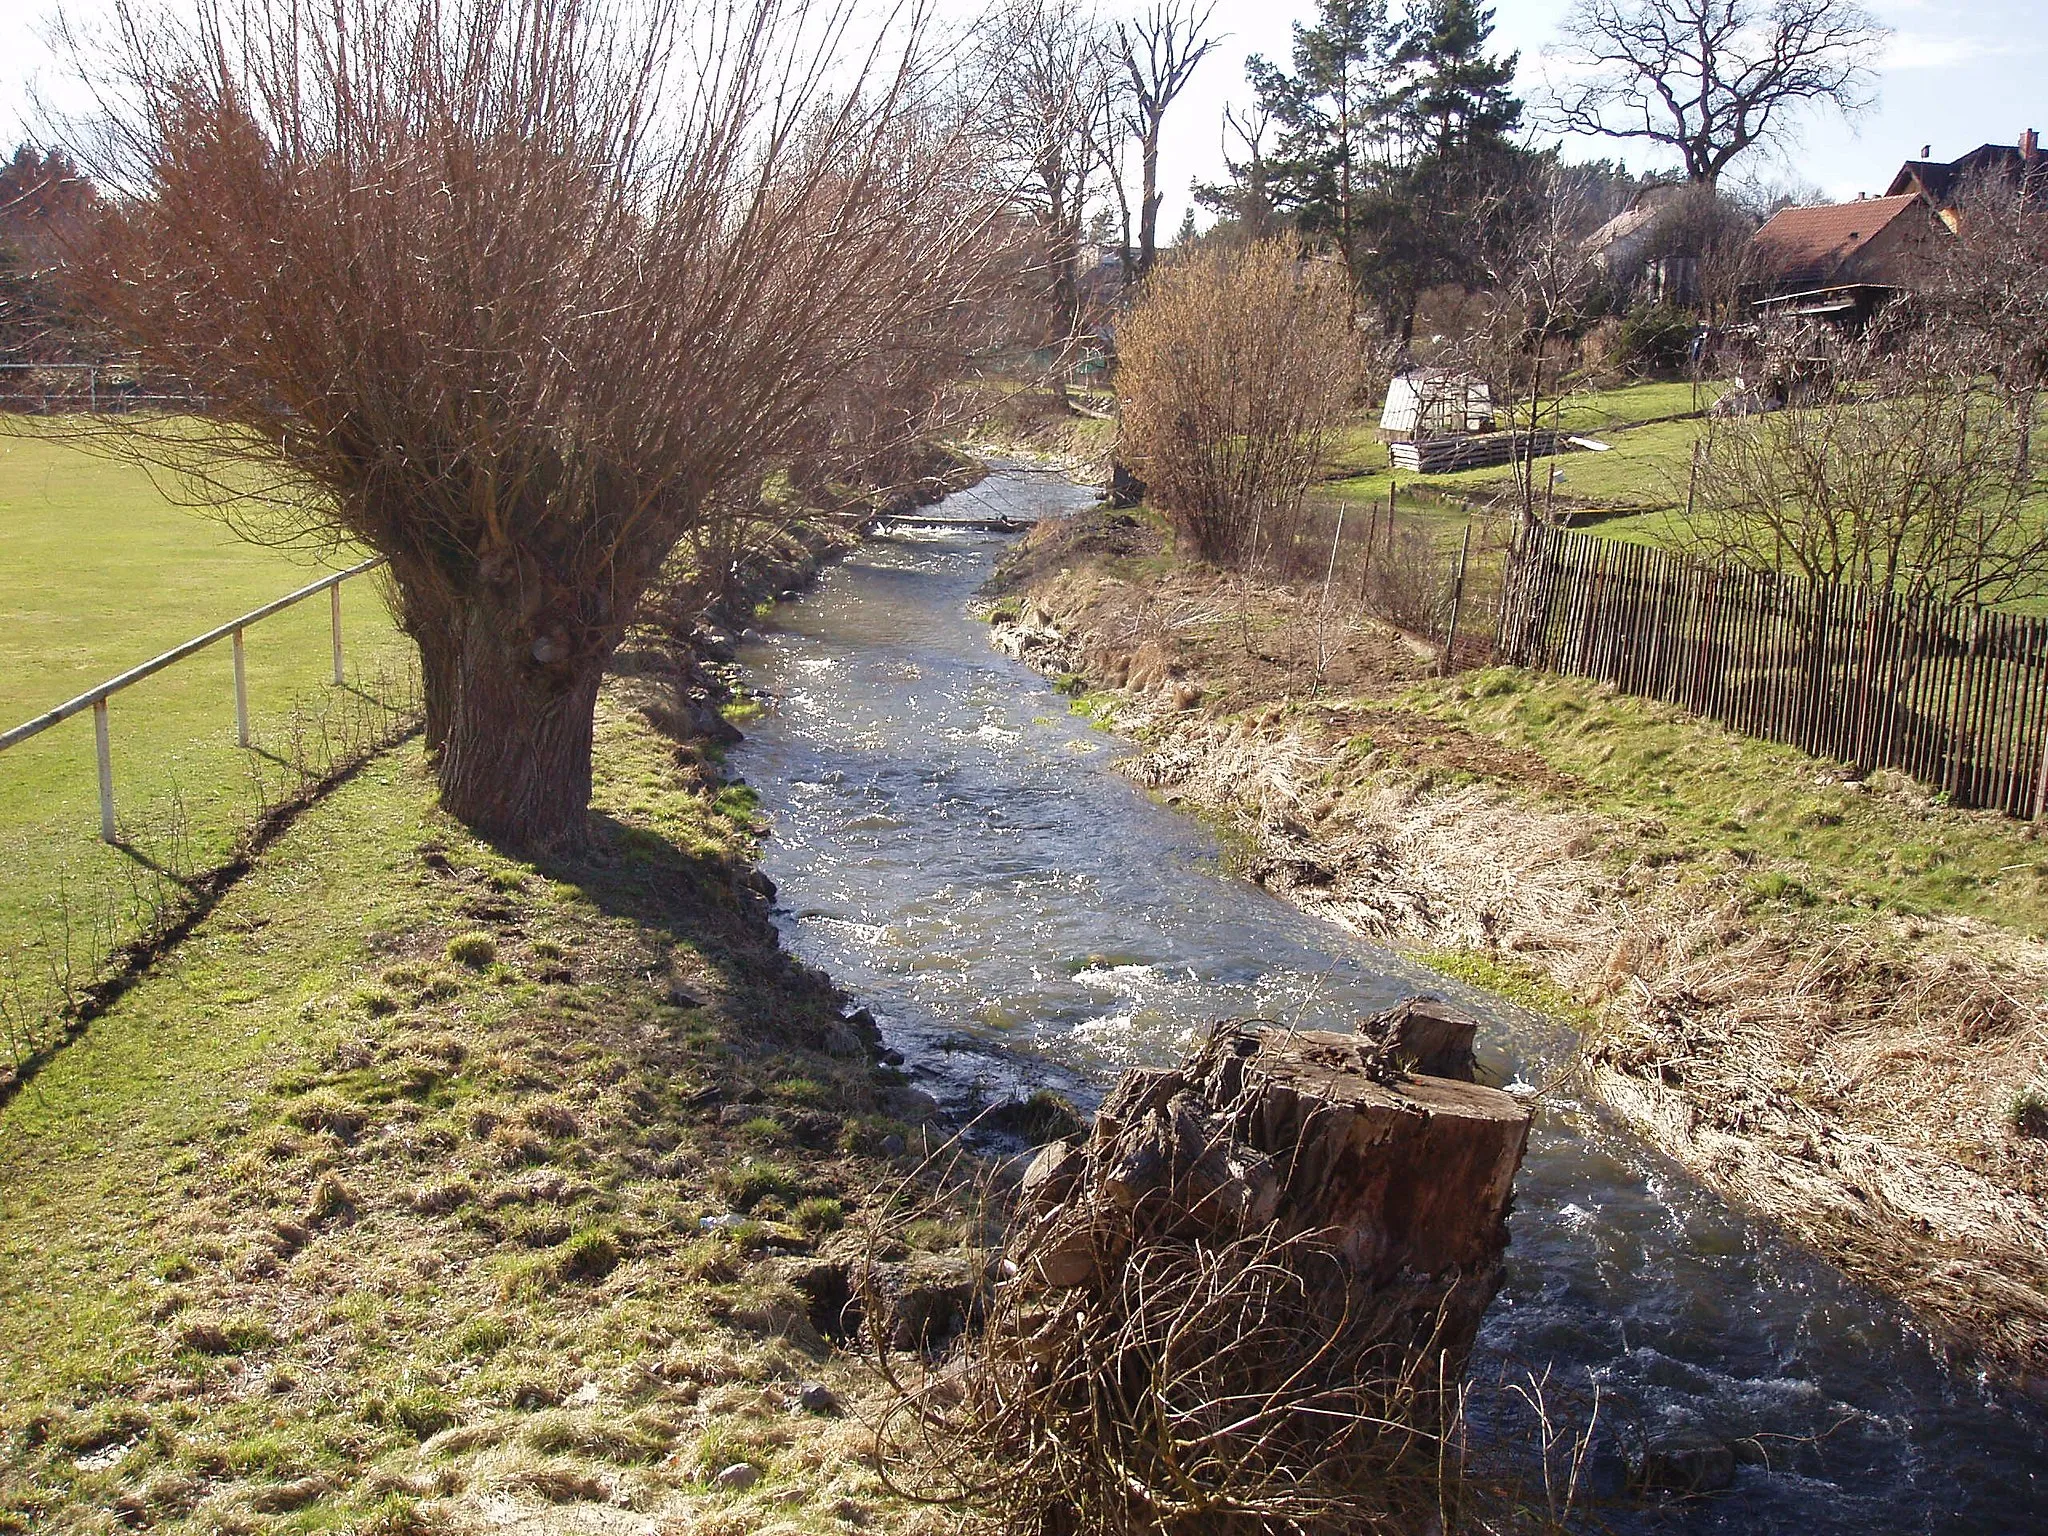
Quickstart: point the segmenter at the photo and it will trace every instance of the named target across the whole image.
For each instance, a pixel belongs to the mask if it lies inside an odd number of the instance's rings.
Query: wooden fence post
[[[102,840],[110,845],[117,841],[110,749],[110,738],[107,702],[103,698],[92,705],[94,725]]]
[[[1345,518],[1346,507],[1341,501],[1326,572],[1326,577],[1321,597],[1321,606],[1327,610],[1332,582],[1340,548]],[[337,669],[339,653],[338,626],[337,628]],[[337,606],[337,627],[338,623],[338,610]]]
[[[237,628],[232,633],[232,647],[236,719],[238,744],[245,749],[252,745],[247,696],[244,638],[243,629]]]
[[[341,597],[341,583],[337,582],[330,590],[332,685],[338,687],[343,686],[345,681]]]
[[[1452,667],[1452,659],[1457,629],[1471,536],[1471,524],[1469,520],[1464,531],[1459,562],[1456,573],[1444,652],[1440,669],[1440,673],[1447,676]]]

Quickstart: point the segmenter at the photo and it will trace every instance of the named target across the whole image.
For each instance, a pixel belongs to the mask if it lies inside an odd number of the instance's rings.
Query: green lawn
[[[1670,420],[1701,409],[1725,386],[1656,382],[1578,394],[1566,401],[1561,420],[1566,431],[1594,436],[1609,445],[1606,452],[1587,450],[1558,456],[1556,495],[1575,504],[1645,511],[1663,510],[1683,502],[1687,458],[1702,426],[1698,420]],[[1436,509],[1462,522],[1458,501],[1492,500],[1512,493],[1513,475],[1503,466],[1419,476],[1393,473],[1374,422],[1361,420],[1341,435],[1332,456],[1332,476],[1323,493],[1364,506],[1385,505],[1391,483],[1404,510],[1426,515]],[[1400,495],[1403,488],[1421,493],[1412,497]]]
[[[0,423],[0,730],[12,727],[205,630],[362,557],[355,551],[282,551],[245,543],[218,521],[171,503],[140,467],[89,453],[31,421]],[[330,750],[330,737],[368,716],[359,695],[329,686],[329,613],[323,596],[250,629],[246,645],[254,752],[236,746],[230,647],[224,642],[117,696],[108,706],[119,823],[139,854],[163,866],[193,871],[216,861],[258,809],[258,777],[274,795],[295,781],[294,761]],[[140,859],[99,842],[92,721],[86,712],[0,756],[0,998],[40,992],[61,965],[67,926],[74,969],[134,930],[137,900],[157,879]],[[410,669],[411,644],[396,632],[374,581],[360,580],[344,589],[346,665],[363,693],[386,695]]]

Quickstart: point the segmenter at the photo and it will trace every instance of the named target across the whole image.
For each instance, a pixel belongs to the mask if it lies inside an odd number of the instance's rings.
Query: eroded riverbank
[[[1366,626],[1312,642],[1339,659],[1319,693],[1301,659],[1312,625],[1298,598],[1174,566],[1157,531],[1136,523],[1086,519],[1046,530],[1010,564],[997,638],[1041,670],[1083,679],[1097,711],[1142,744],[1123,769],[1152,790],[1227,823],[1244,845],[1246,870],[1265,887],[1329,921],[1573,1013],[1585,1028],[1584,1085],[1655,1145],[1866,1280],[1909,1301],[1929,1323],[2024,1393],[2048,1392],[2048,1142],[2012,1132],[2009,1107],[2048,1062],[2048,950],[2026,932],[1860,890],[1822,855],[1796,857],[1801,823],[1812,840],[1850,816],[1868,839],[2002,838],[2022,873],[2038,858],[2027,829],[1911,802],[1911,787],[1843,786],[1826,765],[1690,722],[1667,708],[1577,697],[1587,686],[1501,671],[1434,683],[1428,650]],[[1490,708],[1526,689],[1553,690],[1551,738],[1663,730],[1699,775],[1746,750],[1760,760],[1747,776],[1793,781],[1793,825],[1777,845],[1715,829],[1688,834],[1608,798],[1545,755],[1549,739],[1484,728]]]
[[[927,532],[879,539],[828,573],[816,595],[777,611],[766,639],[742,654],[749,679],[771,702],[734,756],[775,824],[763,860],[780,887],[787,942],[873,1008],[920,1084],[958,1108],[1046,1081],[1084,1094],[1117,1065],[1175,1059],[1194,1027],[1215,1016],[1255,1014],[1338,1025],[1417,989],[1448,993],[1489,1020],[1481,1058],[1499,1080],[1545,1081],[1562,1066],[1567,1041],[1536,1018],[1431,974],[1413,960],[1316,922],[1226,873],[1216,838],[1111,771],[1117,747],[1034,676],[995,653],[968,606],[1008,542],[982,534]],[[1522,1181],[1508,1283],[1482,1337],[1483,1371],[1555,1364],[1560,1382],[1600,1382],[1616,1438],[1690,1426],[1738,1446],[1745,1459],[1732,1494],[1682,1511],[1618,1515],[1626,1523],[1735,1531],[2027,1529],[2036,1522],[2037,1468],[2048,1454],[2039,1419],[1944,1364],[1907,1315],[1747,1221],[1566,1092],[1546,1099]],[[1071,509],[1081,499],[1054,481],[997,476],[958,501],[978,511]]]

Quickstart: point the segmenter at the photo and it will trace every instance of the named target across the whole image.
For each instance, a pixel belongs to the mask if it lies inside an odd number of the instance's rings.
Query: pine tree
[[[1391,105],[1419,150],[1418,163],[1482,159],[1514,150],[1509,136],[1520,124],[1524,104],[1511,93],[1520,55],[1489,57],[1484,51],[1494,29],[1494,11],[1467,0],[1430,0],[1408,26],[1396,60],[1408,76],[1394,94]]]
[[[1386,0],[1320,0],[1315,24],[1295,26],[1291,73],[1255,56],[1246,67],[1262,113],[1281,130],[1273,154],[1249,162],[1262,181],[1258,191],[1307,238],[1330,240],[1342,255],[1360,292],[1378,302],[1391,328],[1407,335],[1420,291],[1436,283],[1469,281],[1482,263],[1486,205],[1522,174],[1525,155],[1512,141],[1524,108],[1511,91],[1519,56],[1488,54],[1495,13],[1473,0],[1422,0],[1402,19],[1389,15]],[[1244,199],[1213,188],[1203,199],[1222,210]]]
[[[1493,234],[1510,221],[1488,217],[1528,179],[1525,154],[1510,137],[1521,122],[1523,103],[1511,93],[1519,55],[1490,56],[1486,50],[1494,29],[1494,12],[1470,0],[1426,0],[1406,26],[1397,59],[1404,77],[1389,103],[1408,153],[1379,210],[1378,246],[1383,265],[1382,288],[1392,326],[1407,338],[1418,296],[1430,286],[1474,283],[1489,264]]]
[[[1281,130],[1276,150],[1264,168],[1276,208],[1293,214],[1303,234],[1333,237],[1348,264],[1356,257],[1361,206],[1381,178],[1395,126],[1391,106],[1400,36],[1388,15],[1386,0],[1320,0],[1318,23],[1294,25],[1291,75],[1256,55],[1246,63],[1261,108]]]

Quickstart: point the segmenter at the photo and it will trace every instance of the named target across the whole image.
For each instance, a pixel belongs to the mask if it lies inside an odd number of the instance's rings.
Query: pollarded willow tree
[[[999,195],[978,161],[970,122],[930,70],[923,14],[903,12],[859,39],[851,0],[236,0],[197,0],[196,9],[151,12],[123,3],[114,47],[84,60],[102,109],[83,144],[90,171],[116,194],[75,269],[81,300],[150,365],[188,380],[205,413],[128,437],[135,453],[232,492],[236,525],[263,539],[322,534],[362,542],[390,559],[402,622],[422,656],[428,734],[444,808],[484,833],[523,847],[576,843],[586,834],[595,702],[603,669],[670,548],[748,498],[821,401],[906,335],[929,336],[970,303]]]

